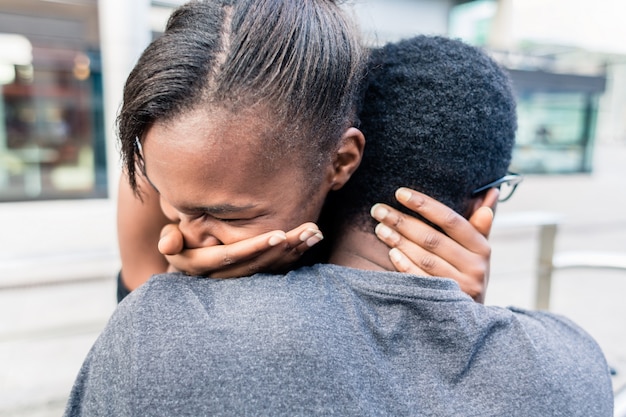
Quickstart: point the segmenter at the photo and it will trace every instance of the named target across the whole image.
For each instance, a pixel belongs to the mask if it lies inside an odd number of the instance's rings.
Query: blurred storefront
[[[3,1],[0,7],[0,116],[0,202],[68,198],[106,197],[107,193],[105,144],[103,120],[103,89],[96,1],[57,3],[27,0]]]
[[[151,2],[146,0],[1,0],[0,5],[0,215],[0,287],[79,277],[88,278],[90,274],[108,274],[117,264],[115,229],[115,198],[119,173],[119,159],[114,131],[115,117],[120,104],[123,82],[140,53],[150,40]]]
[[[511,170],[522,173],[541,174],[589,173],[593,171],[593,152],[600,124],[605,125],[603,132],[623,130],[615,123],[608,128],[609,113],[617,110],[620,98],[610,81],[626,54],[603,51],[612,41],[610,34],[612,30],[610,15],[603,12],[612,4],[611,0],[570,3],[559,0],[548,5],[536,0],[477,0],[463,1],[451,11],[450,35],[487,48],[491,53],[510,72],[518,103],[518,131]],[[603,20],[606,25],[604,43],[597,43],[591,35],[602,31],[589,31],[591,24],[602,24]],[[611,103],[606,98],[613,98]]]
[[[518,129],[514,154],[511,170],[524,173],[572,173],[592,171],[592,160],[600,95],[604,92],[607,78],[603,75],[586,75],[566,73],[556,73],[539,70],[528,70],[509,68],[510,73],[517,96]]]

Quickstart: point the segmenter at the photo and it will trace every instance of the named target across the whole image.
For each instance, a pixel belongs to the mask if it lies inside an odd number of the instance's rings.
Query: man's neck
[[[352,228],[348,228],[338,237],[328,263],[364,270],[387,271],[395,271],[388,255],[390,249],[372,233],[366,232]]]

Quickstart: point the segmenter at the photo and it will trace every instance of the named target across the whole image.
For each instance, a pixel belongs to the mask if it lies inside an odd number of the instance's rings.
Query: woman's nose
[[[213,229],[210,221],[188,220],[183,215],[179,223],[179,229],[183,235],[185,248],[191,249],[194,248],[213,246],[221,243],[213,234],[212,229]]]
[[[212,233],[213,226],[209,220],[189,219],[187,216],[183,215],[165,200],[161,197],[161,207],[163,212],[170,221],[178,224],[178,227],[183,236],[185,248],[195,248],[213,246],[221,243]]]

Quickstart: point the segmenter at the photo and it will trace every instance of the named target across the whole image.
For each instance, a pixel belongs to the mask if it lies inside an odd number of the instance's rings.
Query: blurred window
[[[544,71],[532,71],[510,70],[517,95],[518,130],[511,169],[523,173],[575,173],[592,171],[592,155],[598,108],[598,100],[605,87],[606,76],[584,76],[569,74],[548,73]]]
[[[56,28],[51,24],[46,25],[46,17],[28,17],[29,21],[42,21],[40,25],[25,27],[18,33],[19,20],[27,17],[5,14],[0,9],[0,23],[12,23],[13,33],[0,33],[0,201],[18,201],[65,198],[106,197],[106,164],[105,157],[102,88],[99,51],[75,39],[82,37],[80,22],[62,26],[66,31],[74,28],[73,36],[62,37],[53,32],[46,39],[45,27]],[[1,32],[8,25],[0,25]],[[31,36],[28,31],[38,32]],[[55,23],[59,20],[47,19]]]

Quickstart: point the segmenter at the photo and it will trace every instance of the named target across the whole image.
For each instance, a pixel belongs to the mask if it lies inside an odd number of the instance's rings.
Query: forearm
[[[134,194],[128,182],[127,177],[123,174],[120,179],[117,212],[117,221],[118,243],[122,266],[122,282],[131,292],[150,278],[153,274],[166,272],[168,267],[166,259],[158,250],[158,246],[161,230],[169,221],[162,212],[159,201],[159,196],[153,188],[138,178],[142,193],[141,200]]]

